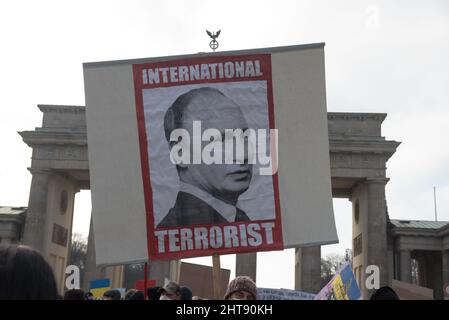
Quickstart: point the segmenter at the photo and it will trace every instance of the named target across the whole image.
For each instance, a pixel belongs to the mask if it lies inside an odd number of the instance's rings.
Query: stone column
[[[243,254],[236,254],[236,276],[243,275],[249,276],[251,278],[256,282],[257,281],[256,277],[257,267],[257,253],[245,253]]]
[[[124,282],[124,265],[107,266],[96,267],[96,258],[94,236],[92,216],[91,219],[89,233],[87,249],[84,275],[82,285],[83,290],[89,290],[91,280],[107,278],[111,279],[111,287],[115,288],[118,287],[122,287]]]
[[[311,293],[318,293],[321,288],[321,246],[314,246],[316,247],[297,248],[295,251],[295,290],[298,290]]]
[[[404,282],[411,283],[411,251],[409,250],[401,250],[399,253],[399,259],[400,265],[399,263],[400,271],[399,269],[400,280]]]
[[[442,275],[443,285],[449,283],[449,250],[446,250],[442,251]]]
[[[441,300],[444,298],[443,291],[443,274],[442,270],[443,268],[442,264],[443,264],[441,252],[434,251],[428,253],[427,258],[429,266],[431,266],[429,274],[429,277],[431,280],[429,288],[434,289],[434,298],[437,300]]]
[[[159,286],[163,286],[165,278],[169,279],[170,280],[177,280],[175,279],[171,279],[171,261],[167,260],[163,260],[159,261],[153,261],[148,264],[149,274],[149,279],[155,279],[156,281],[156,285]]]
[[[122,265],[116,265],[114,266],[110,266],[105,269],[106,278],[109,278],[111,282],[111,288],[122,288],[124,283],[124,266]]]
[[[367,261],[363,264],[365,269],[369,265],[375,265],[379,267],[380,285],[381,286],[389,285],[388,280],[390,278],[389,274],[388,261],[387,230],[387,213],[385,193],[385,185],[388,181],[388,179],[382,178],[378,178],[374,179],[368,179],[365,183],[367,190],[367,200],[368,216],[367,222],[368,236],[365,238],[367,242]]]
[[[47,217],[48,185],[51,172],[47,170],[28,168],[32,174],[32,178],[28,206],[22,240],[22,243],[40,251],[43,255],[47,259],[47,255],[45,242],[47,234],[46,229]]]
[[[87,248],[86,256],[86,260],[85,265],[86,263],[84,274],[82,288],[87,291],[89,289],[91,280],[106,278],[106,267],[96,267],[96,258],[94,238],[93,223],[93,219],[91,216]]]

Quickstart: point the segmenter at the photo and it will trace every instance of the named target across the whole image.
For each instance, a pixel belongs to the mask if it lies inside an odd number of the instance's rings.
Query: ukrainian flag
[[[353,271],[348,263],[334,279],[333,283],[332,283],[335,295],[337,300],[359,300],[361,297],[361,292],[358,286]]]
[[[102,297],[103,295],[106,291],[111,289],[110,284],[110,279],[98,279],[96,280],[91,280],[90,283],[90,292],[92,292],[93,296],[96,298]]]

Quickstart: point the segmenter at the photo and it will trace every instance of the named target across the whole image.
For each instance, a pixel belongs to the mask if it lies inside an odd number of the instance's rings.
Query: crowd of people
[[[204,298],[197,296],[193,296],[192,290],[189,287],[181,286],[175,282],[171,281],[164,286],[148,288],[146,298],[143,291],[135,289],[128,290],[122,298],[121,293],[118,289],[107,290],[102,297],[94,298],[91,292],[84,293],[84,291],[79,289],[74,289],[66,291],[63,298],[65,300],[148,300],[156,301],[159,300],[205,300]],[[223,297],[224,300],[257,300],[257,288],[253,280],[246,276],[238,276],[229,283],[225,294]]]
[[[148,288],[146,294],[142,291],[134,289],[128,290],[123,298],[120,291],[116,289],[107,290],[102,297],[95,298],[91,292],[85,292],[80,289],[73,289],[66,291],[63,297],[59,295],[52,269],[39,252],[29,247],[20,245],[0,246],[0,300],[106,300],[200,300],[204,299],[193,295],[191,289],[172,281],[161,287]],[[238,276],[228,284],[223,300],[258,300],[257,289],[255,282],[249,276]],[[389,287],[381,287],[371,296],[371,300],[399,300],[397,294]]]

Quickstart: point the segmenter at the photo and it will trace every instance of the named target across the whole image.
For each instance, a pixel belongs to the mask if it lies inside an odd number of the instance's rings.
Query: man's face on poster
[[[225,201],[232,202],[241,194],[249,188],[252,176],[252,165],[248,163],[248,151],[247,140],[245,144],[244,161],[237,161],[236,154],[236,141],[234,138],[234,146],[231,158],[234,164],[225,164],[225,158],[230,158],[230,154],[224,155],[224,142],[223,145],[222,164],[186,164],[180,174],[181,180],[192,184]],[[185,110],[183,122],[184,128],[190,132],[191,137],[193,137],[193,121],[201,121],[201,131],[203,132],[208,129],[215,129],[220,131],[223,143],[225,140],[225,129],[239,129],[246,130],[248,125],[242,112],[239,106],[235,104],[232,100],[216,92],[207,92],[194,98]],[[202,150],[209,142],[206,141],[202,143]],[[190,158],[193,159],[193,153]]]

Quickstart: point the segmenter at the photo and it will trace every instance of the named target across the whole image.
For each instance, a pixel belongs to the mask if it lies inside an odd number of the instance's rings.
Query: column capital
[[[52,175],[55,173],[50,169],[44,168],[42,168],[29,167],[27,168],[30,172],[30,173],[34,175],[35,174]]]

